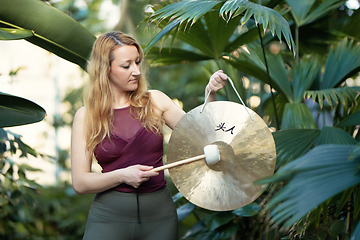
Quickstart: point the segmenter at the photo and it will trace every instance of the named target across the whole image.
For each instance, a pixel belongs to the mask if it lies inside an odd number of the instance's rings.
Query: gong
[[[211,143],[218,146],[220,154],[220,161],[213,165],[209,165],[204,161],[196,161],[170,168],[169,173],[172,180],[179,192],[190,202],[203,208],[215,211],[228,211],[242,207],[252,202],[261,195],[264,190],[264,185],[254,185],[253,182],[273,174],[276,162],[276,150],[274,140],[268,127],[262,119],[252,110],[234,102],[220,101],[207,103],[205,108],[199,106],[188,112],[178,123],[172,131],[167,150],[167,165],[172,163],[203,154],[203,148]]]

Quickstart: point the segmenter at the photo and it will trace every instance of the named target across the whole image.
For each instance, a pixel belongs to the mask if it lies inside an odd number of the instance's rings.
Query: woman
[[[78,194],[97,193],[94,200],[89,213],[84,239],[101,239],[108,240],[115,239],[119,240],[142,239],[170,240],[178,238],[176,209],[166,185],[163,170],[159,173],[148,171],[162,165],[163,145],[161,131],[163,123],[167,124],[170,128],[174,128],[177,123],[185,114],[169,97],[159,91],[147,89],[147,83],[141,74],[140,67],[143,55],[140,45],[132,38],[121,32],[109,32],[99,37],[94,44],[88,67],[90,82],[88,87],[84,94],[84,106],[78,110],[75,116],[72,132],[71,151],[72,175],[73,187]],[[222,88],[225,84],[227,77],[221,70],[212,75],[205,91],[210,92],[209,101],[216,100],[216,91]],[[91,166],[94,156],[102,168],[102,173],[91,173]]]

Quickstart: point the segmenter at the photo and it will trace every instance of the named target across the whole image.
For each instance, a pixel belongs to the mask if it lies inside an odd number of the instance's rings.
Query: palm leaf
[[[314,0],[304,0],[300,1],[296,0],[286,0],[286,1],[289,5],[296,24],[297,26],[301,26],[312,22],[320,18],[325,15],[330,11],[334,9],[338,8],[346,1],[342,0],[330,0],[324,1],[318,6],[313,10],[312,9],[313,6],[316,1]],[[309,11],[312,10],[311,12]]]
[[[272,9],[246,0],[227,0],[224,4],[220,10],[220,14],[223,18],[228,20],[239,15],[245,13],[241,23],[244,24],[253,16],[256,24],[262,24],[264,29],[269,29],[272,34],[277,36],[280,40],[282,39],[281,35],[283,35],[287,44],[289,48],[294,50],[294,44],[291,33],[290,28],[288,23],[279,13]]]
[[[246,49],[240,48],[237,52],[237,56],[232,55],[228,62],[236,68],[241,71],[257,78],[265,83],[269,83],[266,72],[266,67],[262,55],[262,51],[259,46],[254,44],[246,45]],[[280,54],[276,55],[271,54],[266,50],[266,54],[269,70],[270,75],[272,82],[272,87],[287,97],[288,101],[293,101],[293,92],[290,83],[288,79],[288,72],[285,67],[284,62]]]
[[[38,122],[44,119],[46,113],[44,109],[38,105],[33,102],[23,98],[4,93],[0,92],[0,128],[6,127],[17,126],[32,123]]]
[[[344,119],[335,126],[337,127],[344,127],[360,125],[360,110],[356,112]]]
[[[303,155],[310,150],[313,146],[316,140],[320,134],[320,130],[310,129],[302,129],[300,130],[297,129],[293,130],[283,130],[274,132],[273,135],[275,141],[277,156],[277,160],[276,169],[283,165]]]
[[[84,69],[87,63],[87,59],[89,56],[96,37],[80,24],[64,13],[39,0],[0,0],[0,27],[24,30],[27,29],[33,31],[34,36],[26,38],[26,40],[47,50],[69,61],[77,64]]]
[[[316,129],[316,125],[311,113],[309,109],[306,104],[302,103],[286,103],[285,106],[282,118],[282,122],[281,129],[285,130],[290,129]]]
[[[162,48],[152,47],[148,52],[146,56],[152,66],[156,66],[167,65],[183,63],[188,62],[200,61],[212,59],[210,57],[203,55],[195,53],[194,52],[176,48]]]
[[[246,32],[241,34],[229,42],[229,43],[224,50],[225,52],[230,53],[236,50],[241,46],[257,41],[259,38],[258,30],[256,25],[255,24],[251,24],[250,21],[245,25],[247,29],[247,31]]]
[[[351,100],[352,102],[356,102],[356,98],[360,91],[360,87],[344,87],[342,88],[335,88],[319,90],[306,91],[305,94],[305,98],[309,99],[310,98],[315,102],[316,100],[319,104],[320,108],[323,108],[324,104],[324,100],[326,100],[332,107],[336,107],[339,103],[345,105],[347,100]]]
[[[337,46],[331,46],[325,67],[324,75],[323,75],[320,89],[327,89],[334,88],[349,77],[356,73],[360,70],[360,58],[358,57],[360,54],[360,45],[357,43],[344,38]]]
[[[181,24],[181,21],[178,19],[171,21],[167,19],[160,22],[158,25],[162,29],[147,46],[144,51],[147,53],[155,43],[168,35],[172,35],[174,40],[176,38],[185,42],[199,50],[206,55],[214,59],[218,59],[223,54],[225,47],[229,45],[229,40],[238,26],[240,18],[236,18],[229,22],[225,22],[222,18],[218,16],[217,12],[209,11],[211,12],[206,13],[203,18],[191,24],[191,27],[185,24]],[[170,21],[170,24],[165,24],[164,21]],[[220,31],[223,34],[219,34]]]
[[[357,40],[360,40],[360,31],[358,31],[358,24],[360,21],[360,9],[359,9],[355,11],[354,12],[350,17],[348,21],[344,27],[342,27],[341,32],[345,33],[349,36],[351,36],[357,38]]]
[[[349,161],[348,157],[355,146],[335,145],[323,145],[315,148],[307,154],[299,158],[288,164],[278,171],[274,176],[258,182],[258,184],[262,184],[272,182],[281,181],[285,179],[289,181],[286,186],[274,195],[267,205],[266,209],[272,209],[271,214],[273,220],[279,223],[285,222],[285,226],[290,226],[328,199],[351,187],[360,183],[360,173],[354,174],[356,167],[360,162],[360,158],[358,155],[353,161]],[[277,175],[283,176],[280,180]]]
[[[0,28],[0,40],[12,40],[23,39],[28,37],[33,36],[33,32],[30,30],[15,29],[5,28]]]
[[[351,145],[355,145],[357,142],[351,135],[342,129],[336,127],[332,127],[324,126],[321,131],[321,133],[319,137],[318,142],[319,145],[326,144],[338,144]]]
[[[293,66],[291,73],[292,79],[293,85],[292,83],[294,97],[293,98],[295,103],[300,103],[303,101],[304,97],[305,91],[309,89],[314,80],[318,73],[321,66],[321,63],[319,58],[317,57],[313,58],[309,56],[305,56],[300,62],[299,64]]]
[[[278,13],[272,9],[251,2],[246,0],[231,0],[225,2],[219,11],[219,16],[221,16],[229,22],[231,18],[235,18],[244,12],[244,17],[241,24],[245,24],[253,15],[256,22],[263,24],[264,29],[269,27],[272,34],[276,35],[280,40],[282,33],[288,45],[292,49],[294,49],[294,45],[289,26],[285,19]],[[207,0],[185,0],[181,1],[175,2],[155,11],[155,12],[149,19],[154,22],[169,19],[173,21],[177,21],[181,24],[177,25],[188,25],[190,27],[197,21],[207,13],[213,11],[217,11],[216,6],[225,1]],[[149,45],[150,46],[156,42],[154,39]],[[164,31],[158,34],[164,35]],[[155,39],[160,39],[156,35]]]

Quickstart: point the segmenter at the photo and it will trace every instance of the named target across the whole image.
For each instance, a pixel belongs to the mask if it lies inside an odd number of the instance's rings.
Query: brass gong
[[[276,150],[273,137],[266,124],[255,112],[248,108],[248,113],[244,106],[233,102],[221,101],[207,103],[203,111],[201,106],[196,107],[185,115],[174,128],[168,144],[167,159],[167,164],[203,154],[203,148],[210,144],[216,144],[220,152],[220,161],[213,165],[207,165],[205,160],[193,162],[168,169],[172,180],[177,188],[185,198],[194,204],[203,208],[215,211],[228,211],[242,207],[254,201],[263,191],[264,186],[252,184],[257,180],[273,174],[276,162]],[[250,113],[253,119],[249,117]]]

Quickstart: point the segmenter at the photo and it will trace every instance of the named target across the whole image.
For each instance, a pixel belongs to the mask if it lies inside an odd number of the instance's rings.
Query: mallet
[[[220,153],[217,145],[208,145],[203,148],[204,153],[205,154],[182,160],[169,164],[159,167],[155,168],[149,171],[151,171],[156,172],[181,165],[204,159],[205,157],[205,160],[208,165],[212,165],[220,161]]]

